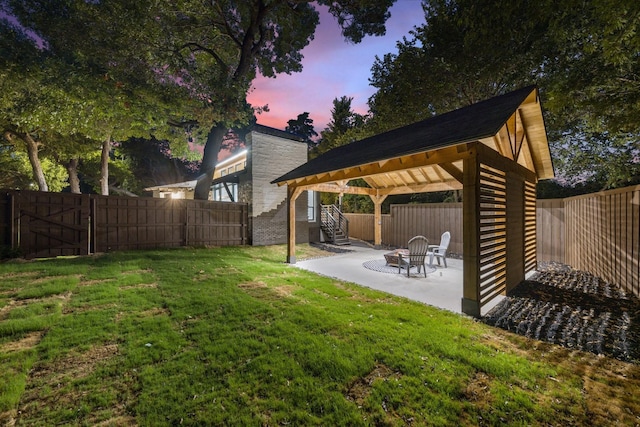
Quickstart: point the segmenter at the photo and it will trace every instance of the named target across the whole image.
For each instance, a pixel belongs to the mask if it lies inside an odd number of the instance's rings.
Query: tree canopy
[[[309,112],[305,112],[298,115],[296,119],[292,119],[287,122],[287,126],[285,127],[285,131],[298,135],[304,138],[308,145],[313,145],[314,143],[313,138],[318,136],[318,134],[314,129],[313,120],[309,118]]]
[[[112,141],[122,141],[131,137],[170,136],[174,134],[171,121],[184,115],[184,105],[189,99],[186,88],[162,74],[157,64],[149,60],[150,49],[140,40],[149,35],[142,26],[148,17],[142,10],[127,6],[129,2],[62,2],[45,0],[2,1],[3,12],[17,20],[17,24],[5,17],[0,23],[3,73],[0,77],[0,84],[13,90],[4,91],[0,114],[5,138],[18,147],[20,141],[25,145],[40,189],[46,191],[48,187],[41,170],[39,156],[44,154],[64,165],[71,174],[80,157],[90,157],[102,151],[102,176],[100,182],[103,194],[108,194],[108,174],[107,163]]]
[[[640,126],[635,118],[640,114],[640,64],[637,53],[640,49],[640,4],[632,0],[607,0],[596,2],[571,1],[559,3],[550,1],[532,2],[525,0],[508,1],[431,0],[423,2],[425,24],[415,29],[410,38],[397,42],[397,51],[375,60],[370,81],[377,91],[369,100],[372,117],[368,124],[371,132],[379,132],[424,119],[533,83],[539,85],[545,108],[545,118],[557,174],[566,182],[574,183],[595,179],[603,187],[612,187],[637,182],[640,176]]]
[[[352,97],[343,96],[333,100],[333,107],[331,111],[332,117],[326,128],[321,133],[321,137],[319,143],[314,149],[312,154],[316,156],[329,150],[345,144],[352,141],[357,136],[362,136],[356,134],[359,130],[363,128],[367,118],[363,115],[359,114],[352,110]]]

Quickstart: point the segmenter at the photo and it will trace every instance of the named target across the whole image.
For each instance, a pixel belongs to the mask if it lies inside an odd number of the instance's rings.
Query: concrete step
[[[350,245],[351,243],[348,238],[340,238],[339,240],[337,237],[333,243],[335,245],[341,245],[339,246],[346,245]]]

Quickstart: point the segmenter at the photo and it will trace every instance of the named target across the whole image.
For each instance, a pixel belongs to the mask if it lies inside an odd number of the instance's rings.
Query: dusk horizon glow
[[[255,107],[268,105],[270,111],[257,116],[257,123],[279,129],[284,130],[288,121],[305,112],[309,112],[309,118],[313,120],[314,129],[318,134],[325,129],[331,118],[331,111],[334,99],[344,96],[353,98],[352,107],[355,112],[365,115],[368,111],[368,99],[376,90],[368,84],[376,54],[381,59],[386,53],[397,53],[396,43],[409,34],[410,31],[424,23],[424,15],[420,0],[398,0],[390,10],[391,16],[386,24],[387,30],[385,36],[379,37],[368,36],[359,44],[348,43],[344,39],[336,21],[325,6],[317,6],[320,13],[320,23],[317,28],[314,39],[303,51],[303,72],[290,74],[282,74],[274,78],[256,77],[247,98],[248,102]]]

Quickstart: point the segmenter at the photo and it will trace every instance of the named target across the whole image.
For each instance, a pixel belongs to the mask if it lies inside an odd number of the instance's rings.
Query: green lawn
[[[71,424],[88,425],[314,425],[599,425],[640,423],[640,367],[519,337],[460,316],[397,297],[316,275],[285,264],[285,247],[279,246],[125,252],[82,258],[0,263],[0,424],[35,425]],[[302,244],[297,257],[316,256],[315,249]]]

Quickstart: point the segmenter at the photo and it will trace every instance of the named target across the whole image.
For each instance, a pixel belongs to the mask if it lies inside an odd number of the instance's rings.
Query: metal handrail
[[[321,205],[321,221],[326,231],[329,232],[331,240],[335,242],[336,234],[336,230],[340,230],[347,238],[348,236],[349,221],[335,204],[330,205]]]

